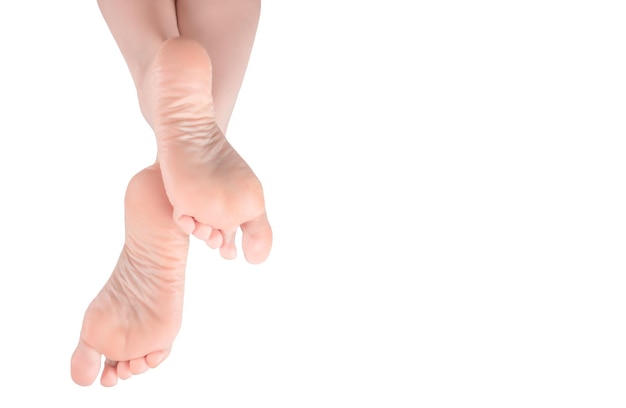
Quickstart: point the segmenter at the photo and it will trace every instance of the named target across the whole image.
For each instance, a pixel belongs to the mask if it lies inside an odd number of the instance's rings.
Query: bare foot
[[[219,248],[223,257],[231,259],[236,256],[235,237],[238,227],[242,228],[244,257],[251,263],[259,263],[265,260],[269,254],[272,240],[272,231],[267,218],[261,183],[247,164],[228,142],[216,123],[211,88],[211,62],[205,49],[197,42],[180,36],[166,41],[162,44],[149,71],[146,75],[139,97],[145,115],[154,128],[165,188],[174,209],[174,219],[183,231],[206,241],[209,246]]]
[[[101,385],[114,386],[119,378],[125,379],[157,366],[168,356],[181,324],[183,301],[185,268],[188,249],[188,238],[172,220],[172,208],[165,194],[159,165],[153,165],[137,174],[128,185],[125,201],[126,236],[125,244],[117,265],[107,283],[89,306],[85,314],[79,343],[71,359],[71,376],[78,385],[91,385],[100,371],[102,355],[107,357],[101,378]]]

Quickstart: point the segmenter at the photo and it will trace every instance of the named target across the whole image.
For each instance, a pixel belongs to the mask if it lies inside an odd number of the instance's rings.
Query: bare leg
[[[230,116],[234,108],[238,93],[241,87],[254,41],[258,24],[261,4],[259,0],[177,0],[176,7],[178,24],[180,35],[194,40],[200,43],[207,51],[212,63],[213,83],[212,93],[215,109],[216,121],[222,132],[226,133]]]
[[[181,324],[183,302],[185,269],[189,239],[174,223],[171,216],[172,208],[165,194],[159,167],[155,164],[139,173],[130,181],[125,198],[126,239],[119,261],[107,283],[89,306],[85,314],[79,343],[72,357],[71,372],[73,380],[79,385],[89,385],[95,380],[100,369],[102,353],[108,358],[102,372],[101,383],[106,386],[116,385],[118,376],[123,379],[155,367],[168,356]]]
[[[89,306],[85,314],[79,343],[71,359],[71,376],[78,385],[89,385],[94,381],[100,369],[102,353],[107,357],[100,381],[105,386],[116,385],[118,377],[124,379],[156,366],[167,357],[180,326],[184,286],[184,274],[189,238],[171,221],[172,208],[165,194],[160,168],[154,165],[135,176],[129,184],[125,200],[126,218],[126,241],[117,265],[107,283]],[[173,0],[128,1],[124,0],[98,0],[99,6],[127,63],[135,84],[140,87],[143,74],[151,64],[157,50],[164,40],[179,36]]]
[[[175,0],[98,0],[98,4],[102,14],[126,62],[136,86],[140,100],[140,105],[143,115],[152,127],[152,121],[146,101],[141,100],[143,79],[147,71],[151,66],[158,49],[165,40],[179,36]]]
[[[258,19],[258,3],[242,0],[246,7],[226,7],[220,2],[181,2],[185,23],[190,36],[198,36],[198,42],[179,37],[175,3],[171,0],[98,0],[101,10],[127,63],[137,89],[142,112],[153,128],[158,129],[159,154],[171,169],[175,200],[182,201],[197,194],[197,187],[204,188],[205,208],[200,210],[216,216],[215,225],[228,225],[226,230],[213,229],[194,219],[194,232],[220,248],[225,257],[234,257],[234,228],[240,225],[244,231],[244,251],[251,262],[261,262],[269,251],[271,232],[263,209],[262,194],[258,181],[250,169],[226,141],[219,127],[226,128],[244,74]],[[180,327],[184,286],[184,273],[189,238],[173,223],[171,206],[162,181],[167,180],[158,163],[134,176],[129,185],[126,197],[126,241],[116,268],[107,283],[86,311],[79,343],[72,357],[71,372],[75,382],[82,385],[92,384],[100,371],[102,353],[107,357],[100,382],[107,386],[156,366],[167,357]],[[217,102],[212,101],[211,63],[204,47],[212,47],[216,56],[216,66],[224,86],[219,87]],[[209,31],[203,33],[203,16],[214,20]],[[213,29],[220,21],[213,13],[225,17],[221,29]],[[211,42],[222,32],[222,40]]]

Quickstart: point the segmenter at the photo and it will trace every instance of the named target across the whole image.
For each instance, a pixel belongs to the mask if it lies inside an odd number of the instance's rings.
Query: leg
[[[174,223],[171,216],[172,208],[165,194],[158,165],[153,165],[136,175],[129,184],[125,199],[126,239],[119,261],[107,283],[89,306],[85,314],[79,343],[71,359],[71,372],[73,380],[79,385],[89,385],[95,380],[100,369],[102,353],[108,358],[102,373],[101,383],[106,386],[115,385],[118,377],[124,379],[156,366],[167,357],[180,327],[182,315],[185,269],[188,246],[188,238]]]
[[[212,63],[213,85],[212,92],[215,109],[216,121],[222,132],[226,133],[230,116],[234,108],[237,96],[243,80],[254,41],[260,13],[260,0],[177,0],[176,5],[177,17],[179,30],[181,35],[199,42],[207,51]]]
[[[146,120],[152,125],[152,119],[147,114],[148,109],[145,101],[141,100],[142,93],[140,92],[145,74],[151,65],[158,49],[165,40],[179,36],[175,0],[98,0],[98,4],[102,14],[126,62],[136,86],[140,99],[140,106]]]
[[[126,242],[117,265],[107,284],[89,306],[85,315],[79,343],[72,357],[71,374],[75,382],[82,385],[92,384],[98,373],[102,354],[108,357],[102,373],[101,384],[110,386],[116,383],[118,377],[127,378],[159,364],[168,354],[180,324],[185,264],[188,238],[171,222],[172,209],[165,195],[158,166],[153,166],[134,177],[128,188],[126,198]],[[136,84],[140,84],[145,70],[149,67],[158,48],[166,39],[178,36],[174,0],[99,0],[98,4],[125,59]],[[160,254],[155,258],[150,252]]]

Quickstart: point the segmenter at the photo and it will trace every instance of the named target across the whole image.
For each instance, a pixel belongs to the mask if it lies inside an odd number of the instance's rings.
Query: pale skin
[[[186,258],[190,233],[204,241],[228,260],[236,257],[235,235],[239,228],[242,232],[243,256],[251,263],[262,263],[270,253],[272,233],[266,213],[262,187],[257,177],[224,136],[245,73],[259,18],[260,0],[98,0],[100,9],[125,59],[135,84],[142,114],[155,132],[157,147],[157,163],[136,175],[129,184],[125,198],[126,238],[122,253],[111,277],[86,311],[79,342],[71,361],[71,376],[78,385],[90,385],[97,377],[102,364],[102,355],[106,358],[100,381],[105,386],[115,385],[119,378],[125,379],[159,365],[169,354],[181,323]]]

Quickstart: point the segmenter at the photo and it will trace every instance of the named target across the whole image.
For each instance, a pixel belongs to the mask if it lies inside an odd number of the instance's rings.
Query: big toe
[[[100,353],[88,345],[81,339],[71,358],[71,377],[76,384],[83,386],[87,386],[92,384],[96,378],[100,370],[101,362],[101,353]]]
[[[271,227],[268,221],[266,214],[263,215],[242,225],[241,227],[243,234],[242,241],[242,245],[245,259],[250,263],[255,264],[261,263],[266,260],[269,255],[271,249],[273,236]]]

